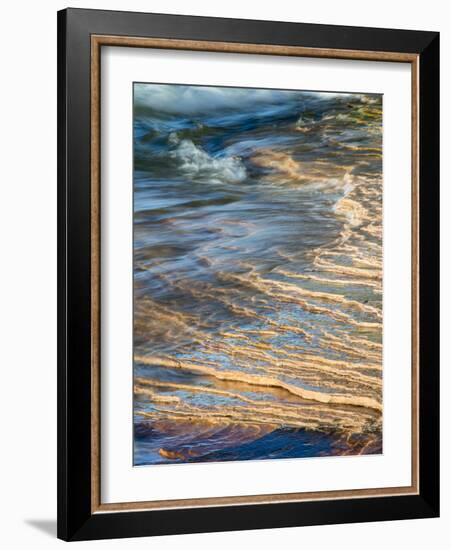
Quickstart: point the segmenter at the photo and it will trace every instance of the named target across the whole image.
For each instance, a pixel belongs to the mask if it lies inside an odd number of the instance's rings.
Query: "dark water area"
[[[134,289],[135,465],[164,463],[328,456],[382,452],[382,96],[146,84],[134,84]]]
[[[243,443],[227,440],[221,448],[213,450],[207,448],[204,454],[200,445],[195,446],[197,452],[193,452],[193,446],[182,446],[178,437],[176,442],[177,450],[173,450],[171,457],[164,461],[159,451],[168,444],[168,435],[165,430],[161,433],[150,424],[138,423],[135,434],[137,451],[135,458],[135,466],[140,466],[152,463],[220,462],[227,461],[262,460],[282,458],[303,458],[341,456],[352,454],[358,454],[366,448],[365,454],[373,454],[381,452],[380,442],[375,441],[369,446],[367,437],[360,435],[354,436],[351,441],[338,437],[336,433],[305,430],[301,428],[277,428],[264,435],[252,439]],[[216,438],[218,447],[222,442]]]

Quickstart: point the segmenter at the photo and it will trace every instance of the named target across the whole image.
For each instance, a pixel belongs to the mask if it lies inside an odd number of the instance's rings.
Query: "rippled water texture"
[[[382,446],[382,97],[378,95],[347,94],[170,85],[134,84],[134,465],[168,463],[329,456],[381,453]]]

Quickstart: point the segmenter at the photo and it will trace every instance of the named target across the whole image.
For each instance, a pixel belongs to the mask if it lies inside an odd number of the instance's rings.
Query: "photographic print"
[[[133,83],[134,172],[133,269],[134,291],[134,465],[325,457],[382,453],[382,111],[382,95],[144,83]]]

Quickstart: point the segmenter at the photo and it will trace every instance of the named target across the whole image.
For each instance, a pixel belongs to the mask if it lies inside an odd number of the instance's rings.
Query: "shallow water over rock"
[[[135,85],[134,142],[134,287],[135,465],[175,462],[265,459],[379,453],[382,449],[382,101],[380,96],[281,91],[174,86]]]

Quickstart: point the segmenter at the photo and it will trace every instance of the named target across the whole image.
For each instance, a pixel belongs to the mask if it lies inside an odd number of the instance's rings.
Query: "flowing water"
[[[182,462],[325,456],[382,453],[382,97],[377,95],[346,94],[169,85],[134,84],[134,411],[135,465]]]

